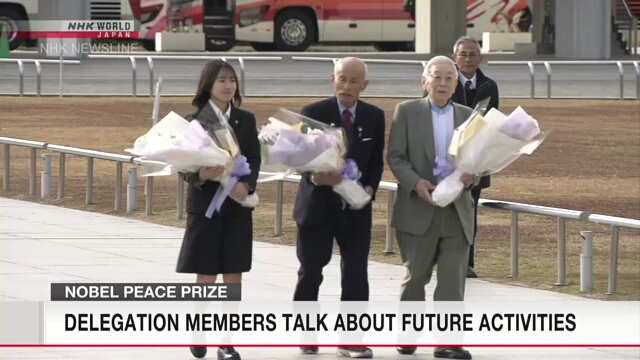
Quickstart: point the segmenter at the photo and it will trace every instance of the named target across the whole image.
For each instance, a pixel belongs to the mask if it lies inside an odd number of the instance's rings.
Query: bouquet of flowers
[[[196,173],[203,166],[209,167],[224,166],[225,170],[215,181],[219,181],[221,185],[214,197],[205,216],[211,218],[215,210],[219,211],[225,199],[229,197],[243,206],[248,207],[257,207],[259,200],[257,194],[250,194],[243,202],[228,196],[240,177],[250,174],[251,170],[244,156],[240,154],[239,147],[234,132],[222,114],[218,114],[219,121],[212,125],[209,129],[205,130],[198,120],[187,121],[175,112],[171,112],[150,129],[146,134],[139,137],[135,142],[133,147],[124,151],[160,164],[165,164],[162,171],[146,174],[146,176],[161,176],[174,174],[178,172]]]
[[[342,182],[332,188],[353,208],[358,210],[368,204],[371,198],[358,181],[361,176],[356,163],[351,159],[345,159],[347,148],[346,134],[342,128],[331,126],[285,109],[280,109],[269,119],[269,123],[262,128],[259,134],[262,157],[262,168],[266,173],[275,174],[268,180],[277,180],[278,176],[292,172],[341,172],[343,176]]]
[[[549,132],[543,132],[540,128],[538,122],[518,106],[508,117],[496,109],[492,109],[483,115],[480,109],[485,103],[478,105],[468,120],[455,130],[449,149],[450,158],[444,159],[436,156],[436,164],[433,174],[443,179],[437,185],[432,194],[432,199],[437,206],[444,207],[455,201],[465,188],[460,179],[461,175],[466,173],[478,176],[490,175],[501,171],[524,154],[532,154],[546,138]]]

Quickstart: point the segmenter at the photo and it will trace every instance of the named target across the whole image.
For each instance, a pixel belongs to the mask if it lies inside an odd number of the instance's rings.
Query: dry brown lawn
[[[618,101],[512,100],[504,99],[500,106],[505,113],[520,105],[540,121],[543,128],[554,130],[546,142],[531,156],[520,159],[509,168],[493,177],[492,187],[483,193],[484,198],[564,208],[621,217],[640,218],[640,101]],[[640,300],[640,233],[630,230],[620,230],[618,293],[614,296],[605,296],[608,276],[610,228],[586,222],[568,221],[567,226],[567,287],[556,287],[557,271],[556,219],[530,215],[520,215],[520,276],[516,279],[510,279],[509,212],[480,208],[476,259],[477,269],[480,279],[571,293],[579,293],[580,230],[594,231],[594,291],[582,295],[607,299]],[[2,114],[0,124],[1,136],[43,141],[50,143],[118,153],[123,153],[151,124],[152,98],[26,98],[4,97],[0,99]],[[143,220],[182,227],[185,220],[176,220],[176,178],[156,178],[154,185],[153,215],[148,217],[144,213],[143,180],[138,182],[139,211],[131,214],[114,211],[115,163],[96,159],[94,166],[94,191],[92,204],[85,206],[86,158],[67,156],[65,198],[57,201],[57,156],[53,156],[53,199],[46,202],[57,205],[138,218]],[[259,192],[262,203],[255,213],[255,238],[264,241],[292,245],[295,238],[295,226],[291,218],[292,205],[296,190],[296,184],[285,184],[285,210],[282,236],[274,237],[275,184],[260,185]],[[2,196],[32,201],[43,202],[38,196],[28,196],[29,151],[13,146],[11,152],[11,189]],[[374,207],[374,217],[372,259],[399,264],[399,255],[384,255],[387,197],[383,191]],[[243,107],[255,113],[261,124],[280,106],[298,111],[303,105],[318,99],[277,99],[246,98]],[[173,110],[183,115],[191,111],[189,98],[162,98],[161,115]],[[368,99],[385,110],[390,120],[394,107],[401,99]],[[396,181],[387,169],[383,180]],[[127,176],[125,167],[123,181],[126,186]],[[39,159],[38,176],[43,165]],[[126,203],[123,189],[123,208]]]

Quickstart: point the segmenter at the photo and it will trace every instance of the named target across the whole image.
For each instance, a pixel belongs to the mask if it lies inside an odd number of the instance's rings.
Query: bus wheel
[[[0,33],[3,26],[7,26],[9,44],[10,50],[16,49],[24,43],[24,39],[17,37],[16,31],[25,32],[30,30],[24,26],[27,20],[17,9],[9,7],[0,9]]]
[[[413,43],[393,42],[382,42],[374,44],[374,48],[378,51],[385,52],[412,51],[414,51]]]
[[[231,50],[235,45],[235,41],[218,40],[210,39],[206,39],[206,51],[211,52],[225,52]]]
[[[275,42],[277,50],[282,51],[294,51],[299,52],[306,51],[311,44],[315,41],[316,35],[316,25],[312,22],[311,18],[305,11],[297,10],[289,10],[278,15],[275,24]]]
[[[266,52],[275,51],[277,46],[273,43],[259,43],[253,42],[249,44],[255,51],[262,52]]]

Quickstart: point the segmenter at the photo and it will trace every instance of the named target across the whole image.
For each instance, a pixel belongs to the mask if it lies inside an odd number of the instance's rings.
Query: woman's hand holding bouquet
[[[199,173],[199,179],[204,180],[212,180],[212,181],[217,179],[220,178],[225,171],[225,167],[223,166],[217,165],[219,166],[204,166],[200,168]]]
[[[221,124],[221,128],[211,131],[205,130],[198,120],[188,121],[172,111],[154,126],[151,130],[137,139],[133,148],[124,150],[143,159],[165,164],[165,171],[147,174],[147,176],[164,176],[174,174],[178,172],[187,173],[197,173],[201,181],[217,181],[221,184],[206,215],[211,218],[213,211],[218,210],[228,195],[244,207],[254,207],[258,205],[258,197],[255,193],[244,197],[242,191],[235,190],[236,185],[245,187],[243,183],[238,183],[239,178],[251,172],[244,156],[240,155],[233,131],[225,122]],[[243,198],[236,198],[238,194]]]

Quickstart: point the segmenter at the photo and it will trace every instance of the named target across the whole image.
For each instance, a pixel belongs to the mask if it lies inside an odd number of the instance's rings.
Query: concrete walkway
[[[48,301],[50,282],[192,282],[194,277],[176,274],[174,270],[183,230],[139,221],[87,212],[0,198],[0,301]],[[242,298],[261,298],[267,300],[290,300],[296,280],[297,261],[294,248],[257,242],[254,253],[254,270],[246,275]],[[156,360],[171,359],[192,359],[187,348],[137,349],[0,348],[0,359],[60,359],[123,360],[144,358]],[[590,360],[595,359],[640,359],[640,349],[519,349],[471,348],[474,359],[532,359]],[[471,301],[596,301],[550,292],[495,284],[473,279],[468,282],[467,299]],[[372,300],[396,300],[404,269],[399,266],[372,262],[369,267]],[[300,356],[296,348],[282,349],[239,349],[243,359],[335,359],[335,349],[323,348],[319,356]],[[339,258],[335,257],[325,271],[325,278],[321,293],[323,299],[337,299],[339,295]],[[432,359],[431,349],[420,349],[415,356],[399,356],[394,349],[380,348],[374,350],[375,359]],[[435,286],[435,281],[427,287],[427,298],[431,297]],[[208,358],[215,359],[215,349],[210,349]]]

